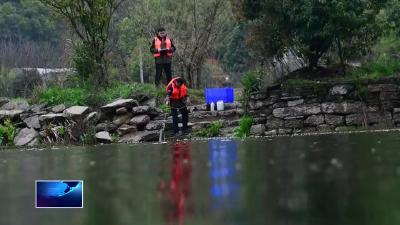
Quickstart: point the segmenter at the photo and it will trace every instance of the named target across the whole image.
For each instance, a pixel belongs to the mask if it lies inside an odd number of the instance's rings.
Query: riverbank
[[[246,119],[250,119],[250,123],[244,136],[252,136],[269,137],[287,135],[329,134],[333,133],[384,130],[398,130],[400,126],[400,83],[398,79],[387,79],[364,83],[324,83],[312,82],[293,85],[283,84],[265,88],[251,95]],[[68,107],[63,104],[56,105],[38,104],[29,105],[27,101],[21,99],[13,100],[5,98],[0,98],[0,119],[4,122],[0,129],[2,136],[2,145],[16,146],[64,145],[77,144],[92,145],[98,143],[129,143],[158,142],[164,123],[166,140],[172,135],[172,118],[168,114],[168,107],[160,104],[160,100],[149,95],[141,94],[131,94],[132,98],[119,99],[99,107],[77,105]],[[183,138],[195,139],[201,137],[237,137],[237,130],[243,126],[245,107],[239,102],[225,104],[225,111],[209,111],[205,105],[189,105],[191,134]]]

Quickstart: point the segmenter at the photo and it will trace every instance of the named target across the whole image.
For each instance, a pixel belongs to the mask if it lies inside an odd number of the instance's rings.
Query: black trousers
[[[173,119],[173,130],[175,134],[179,132],[179,128],[178,123],[179,125],[178,114],[178,110],[182,115],[182,123],[183,125],[182,130],[185,131],[188,129],[188,119],[189,115],[187,107],[186,106],[182,108],[171,108],[171,112]]]
[[[156,70],[155,85],[158,86],[159,86],[160,83],[164,83],[160,80],[162,80],[162,74],[163,70],[165,72],[167,84],[172,80],[172,74],[171,67],[171,63],[156,63]]]

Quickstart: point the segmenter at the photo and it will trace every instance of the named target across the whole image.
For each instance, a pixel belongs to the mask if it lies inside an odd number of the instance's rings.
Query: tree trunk
[[[338,51],[340,59],[340,63],[343,74],[346,74],[346,70],[344,61],[344,57],[343,52],[342,45],[339,39],[337,39]]]
[[[143,56],[142,49],[141,45],[139,49],[140,65],[140,81],[143,85],[144,81],[144,77],[143,66]]]
[[[198,89],[202,87],[202,71],[199,67],[196,71],[196,78],[197,80],[196,84],[196,88],[198,88]]]

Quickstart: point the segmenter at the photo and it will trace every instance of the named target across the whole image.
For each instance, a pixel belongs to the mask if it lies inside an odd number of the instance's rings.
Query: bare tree
[[[50,7],[56,12],[60,14],[66,18],[77,36],[81,40],[88,62],[90,62],[92,58],[94,65],[92,71],[95,83],[103,86],[108,83],[108,76],[106,55],[108,50],[107,48],[107,44],[109,40],[111,20],[117,10],[125,0],[40,0],[41,2]],[[83,74],[86,76],[89,74]]]

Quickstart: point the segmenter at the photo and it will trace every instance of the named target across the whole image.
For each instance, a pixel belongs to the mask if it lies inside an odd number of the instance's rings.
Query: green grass
[[[41,103],[45,103],[51,105],[63,104],[68,105],[84,105],[86,102],[87,90],[83,88],[64,88],[62,89],[57,87],[53,87],[53,88],[48,89],[39,94],[39,102]]]
[[[253,123],[253,118],[249,116],[245,116],[240,120],[239,125],[235,130],[235,135],[233,136],[242,138],[247,137],[250,135],[251,128]]]
[[[6,119],[3,124],[0,125],[0,145],[3,146],[13,146],[14,144],[14,139],[17,134],[17,129],[10,119]]]
[[[197,132],[196,132],[195,136],[202,137],[218,137],[220,134],[221,130],[223,127],[222,123],[218,121],[219,122],[214,122],[208,126],[208,127],[201,130]]]

